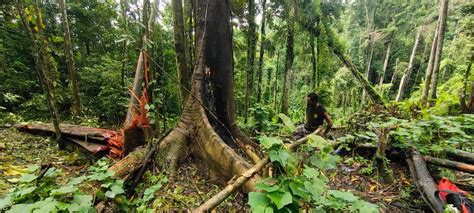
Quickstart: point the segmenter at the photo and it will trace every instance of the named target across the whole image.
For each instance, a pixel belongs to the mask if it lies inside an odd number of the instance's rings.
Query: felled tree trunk
[[[227,181],[251,168],[251,164],[236,152],[238,148],[250,150],[252,146],[249,138],[243,134],[236,124],[233,91],[232,48],[229,20],[230,14],[227,1],[217,0],[211,0],[207,2],[197,2],[196,43],[196,64],[194,72],[191,93],[186,101],[182,115],[173,129],[160,143],[158,147],[158,164],[169,172],[173,172],[178,166],[179,161],[191,154],[197,158],[198,166],[202,172],[212,177],[219,177],[223,181]],[[122,171],[124,166],[130,166],[125,161],[137,162],[137,158],[133,159],[126,157],[113,166],[113,170]],[[243,186],[245,191],[250,191],[254,189],[254,183],[260,176],[254,176]],[[137,149],[129,155],[136,156],[144,156],[145,149]],[[126,173],[130,173],[139,166],[127,167]]]

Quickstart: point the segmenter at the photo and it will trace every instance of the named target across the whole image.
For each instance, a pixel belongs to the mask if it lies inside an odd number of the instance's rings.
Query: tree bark
[[[265,48],[266,39],[265,36],[265,29],[266,9],[266,0],[262,0],[262,12],[261,29],[260,33],[261,37],[260,50],[259,54],[258,69],[257,73],[258,79],[257,101],[257,103],[260,103],[262,94],[262,90],[263,64],[263,60]]]
[[[438,80],[440,65],[444,40],[447,16],[448,4],[448,0],[442,0],[440,8],[438,24],[439,24],[438,31],[437,43],[436,52],[434,60],[433,72],[431,84],[430,88],[431,100],[435,100],[436,98],[436,92]]]
[[[385,107],[385,103],[380,95],[381,94],[378,94],[374,88],[366,78],[358,71],[356,67],[347,56],[342,53],[338,50],[334,48],[333,49],[333,50],[336,55],[341,61],[351,72],[354,76],[359,82],[363,88],[367,93],[369,97],[373,103]]]
[[[398,92],[396,97],[396,101],[400,101],[404,98],[405,94],[405,90],[410,79],[416,54],[422,30],[423,30],[423,25],[419,30],[416,36],[415,41],[410,58],[408,66],[402,77],[400,81]]]
[[[392,41],[389,41],[387,45],[387,49],[386,52],[383,66],[382,73],[379,79],[379,87],[381,87],[383,83],[385,75],[387,69],[390,56]]]
[[[249,115],[249,110],[252,100],[253,89],[254,77],[254,70],[256,42],[255,21],[255,0],[248,0],[248,8],[249,14],[248,12],[247,20],[249,25],[247,35],[247,74],[246,91],[244,111],[244,122],[247,123]]]
[[[472,57],[471,60],[465,72],[464,78],[463,85],[461,92],[460,99],[461,112],[466,113],[468,113],[470,110],[467,103],[466,102],[466,93],[468,80],[472,64]],[[474,108],[472,108],[471,109],[474,113]],[[471,95],[471,101],[473,98],[471,93]]]
[[[280,69],[279,63],[280,55],[280,50],[277,50],[277,60],[275,75],[273,87],[273,108],[276,112],[278,110],[277,101],[278,84],[278,80]]]
[[[312,90],[314,91],[316,90],[317,82],[317,74],[318,74],[316,58],[315,47],[315,36],[312,34],[310,34],[310,43],[311,53],[312,71]]]
[[[241,174],[252,166],[232,149],[238,147],[244,149],[249,147],[250,139],[243,134],[236,124],[236,120],[233,92],[232,47],[230,28],[230,12],[228,6],[228,1],[220,0],[210,0],[206,2],[202,1],[197,2],[196,49],[196,63],[191,90],[192,95],[188,96],[183,112],[175,127],[159,144],[158,153],[159,162],[170,171],[176,170],[179,161],[183,159],[190,153],[196,157],[200,170],[212,177],[219,177],[224,181],[230,180],[233,176]],[[257,175],[251,178],[243,187],[245,192],[254,190],[254,183],[261,177]],[[133,154],[145,151],[138,148]]]
[[[186,58],[186,53],[185,42],[186,44],[185,35],[184,22],[183,17],[183,13],[182,0],[172,0],[173,14],[173,21],[174,37],[174,41],[176,53],[176,59],[178,70],[178,74],[180,79],[181,89],[181,101],[184,102],[187,98],[190,87],[191,79],[191,74]]]
[[[423,65],[425,62],[427,53],[429,49],[428,50],[429,44],[429,42],[425,42],[425,43],[423,51],[422,59],[420,65],[420,67],[418,68],[414,81],[415,79],[415,84],[418,84],[418,79],[420,71],[423,70],[423,66],[425,65]]]
[[[294,55],[294,24],[295,6],[293,1],[290,1],[288,7],[288,26],[287,37],[286,52],[285,65],[284,76],[282,98],[282,105],[281,112],[284,114],[288,114],[288,97],[289,93],[288,89],[289,87],[288,83],[293,63]]]
[[[375,43],[375,37],[374,39],[370,38],[372,37],[372,34],[369,34],[369,46],[370,50],[369,51],[369,55],[368,57],[366,70],[365,77],[368,81],[369,83],[370,81],[370,70],[372,62],[373,54]],[[362,92],[362,102],[365,103],[365,100],[366,92],[364,89]]]
[[[430,85],[433,73],[434,61],[435,56],[436,52],[437,43],[438,39],[438,36],[439,20],[436,29],[434,33],[429,59],[425,75],[423,91],[422,90],[421,102],[421,106],[425,106],[428,100]]]
[[[419,153],[414,151],[408,159],[406,160],[409,166],[409,169],[412,175],[412,177],[417,188],[425,202],[429,205],[433,212],[442,213],[443,211],[443,203],[440,199],[435,196],[435,192],[439,189],[433,180],[428,170],[425,162],[422,157]]]
[[[33,60],[34,58],[35,65],[43,90],[46,95],[48,105],[50,110],[54,128],[55,132],[56,140],[60,149],[66,148],[61,140],[61,130],[59,126],[59,115],[56,104],[56,100],[54,94],[54,90],[53,85],[51,81],[50,75],[52,64],[51,60],[51,56],[47,50],[48,48],[48,44],[46,39],[44,36],[43,27],[39,10],[38,5],[34,4],[35,13],[36,17],[36,25],[38,29],[38,33],[35,35],[27,20],[23,5],[20,0],[16,0],[16,7],[22,22],[22,24],[25,29],[31,45]]]
[[[474,165],[462,163],[445,159],[436,158],[429,156],[424,156],[424,160],[429,163],[435,165],[443,167],[461,171],[468,173],[474,174]]]
[[[72,89],[73,100],[72,113],[75,116],[81,116],[80,104],[80,100],[78,82],[78,73],[76,72],[75,65],[72,43],[67,15],[67,11],[64,0],[60,0],[58,1],[61,11],[62,15],[61,16],[64,33],[65,49],[66,56],[67,62],[67,67],[69,75],[70,82],[70,86]]]

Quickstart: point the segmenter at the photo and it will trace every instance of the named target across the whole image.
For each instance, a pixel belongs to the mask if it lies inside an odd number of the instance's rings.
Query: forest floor
[[[0,187],[0,197],[4,196],[8,189],[15,187],[22,173],[26,173],[29,165],[42,165],[51,164],[62,171],[57,181],[60,183],[64,183],[71,178],[85,172],[89,166],[100,158],[93,156],[79,148],[71,147],[66,151],[60,151],[50,137],[41,137],[19,132],[13,128],[0,128]],[[370,157],[365,157],[351,153],[346,153],[336,169],[327,172],[330,188],[341,190],[349,190],[367,201],[378,204],[386,212],[400,212],[426,210],[426,205],[421,199],[413,186],[411,177],[406,167],[396,162],[389,163],[396,181],[392,184],[384,184],[379,181],[371,162]],[[155,194],[155,198],[151,206],[155,209],[192,209],[207,200],[221,190],[221,186],[217,185],[217,181],[210,180],[197,168],[195,160],[191,157],[184,162],[175,175],[166,177],[167,181]],[[216,210],[220,210],[241,212],[249,209],[246,195],[239,192],[229,197]],[[137,189],[138,193],[142,193],[149,185],[147,178],[157,177],[159,171],[150,171],[144,177],[142,184]]]
[[[62,171],[58,177],[58,183],[65,183],[70,179],[81,174],[99,158],[94,156],[77,147],[68,147],[68,151],[60,151],[50,137],[42,137],[20,132],[12,128],[0,128],[0,174],[0,198],[4,196],[8,190],[16,186],[19,181],[20,176],[28,171],[28,166],[36,165],[40,166],[50,164],[54,167]],[[198,170],[194,161],[192,158],[188,158],[184,164],[178,170],[174,176],[167,177],[168,181],[162,188],[157,191],[152,206],[157,209],[190,209],[195,208],[221,190],[219,186],[210,181]],[[236,193],[218,206],[217,210],[230,210],[240,212],[247,208],[247,199],[244,193]],[[142,190],[147,187],[146,185],[141,187]],[[146,179],[143,183],[147,184]]]

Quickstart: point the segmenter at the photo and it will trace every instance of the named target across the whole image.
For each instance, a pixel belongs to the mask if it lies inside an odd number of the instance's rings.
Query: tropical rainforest
[[[398,1],[385,0],[0,0],[0,174],[0,212],[263,212],[474,212],[474,73],[471,68],[474,57],[474,2],[467,0]]]

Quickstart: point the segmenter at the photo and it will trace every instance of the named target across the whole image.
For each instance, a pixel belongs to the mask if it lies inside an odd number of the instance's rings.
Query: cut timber
[[[62,137],[69,137],[74,138],[81,139],[85,141],[93,140],[95,142],[102,142],[106,143],[106,141],[111,134],[116,132],[111,130],[90,127],[70,124],[61,124],[60,128],[62,131]],[[31,134],[42,135],[54,135],[54,128],[53,124],[49,123],[31,123],[33,124],[19,125],[15,125],[15,128],[21,131],[27,132]]]
[[[455,149],[449,149],[445,151],[448,156],[459,161],[461,161],[470,164],[474,164],[474,153],[469,152],[461,150]]]
[[[441,213],[443,212],[443,207],[444,205],[440,199],[436,197],[435,193],[438,189],[438,188],[431,176],[428,170],[425,162],[422,156],[416,151],[412,151],[410,157],[406,159],[407,163],[408,163],[410,172],[412,176],[414,182],[423,199],[430,207],[434,212]]]
[[[108,145],[104,145],[93,143],[88,142],[76,139],[68,138],[66,138],[66,141],[70,141],[77,144],[78,145],[90,152],[94,154],[98,153],[99,152],[109,150],[109,146]]]
[[[435,165],[443,167],[461,171],[469,173],[474,174],[474,165],[467,164],[449,160],[445,159],[442,159],[429,156],[424,156],[424,160],[429,163]]]

